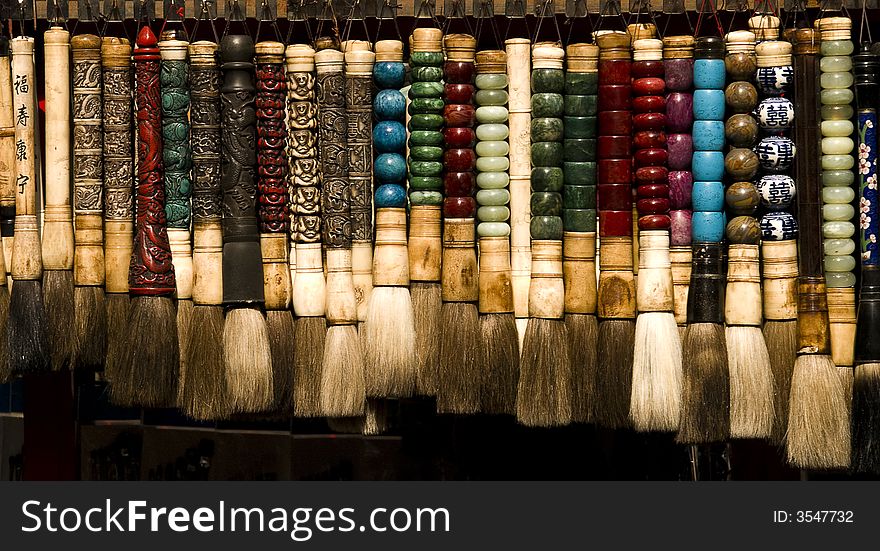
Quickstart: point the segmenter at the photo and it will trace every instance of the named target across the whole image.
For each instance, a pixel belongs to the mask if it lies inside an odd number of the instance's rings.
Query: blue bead
[[[723,90],[713,89],[704,89],[702,90],[695,90],[693,96],[693,110],[695,120],[708,120],[723,121],[725,112],[725,98]]]
[[[376,208],[401,208],[406,206],[407,194],[404,186],[396,184],[383,184],[376,188],[375,193],[374,204]]]
[[[694,61],[694,69],[693,82],[696,89],[722,89],[725,87],[726,73],[724,59],[698,59]]]
[[[723,121],[707,120],[697,120],[693,122],[692,133],[692,139],[694,151],[719,151],[723,150],[725,143],[725,126]]]
[[[405,150],[406,138],[406,129],[402,123],[395,121],[381,121],[374,126],[373,131],[373,144],[376,151],[380,153],[389,152],[399,152]]]
[[[383,153],[376,158],[374,165],[374,174],[377,182],[384,184],[397,183],[405,180],[407,169],[406,162],[403,156],[398,153]]]
[[[697,211],[722,212],[724,204],[724,187],[721,181],[696,181],[693,183],[691,196],[692,204],[692,210]]]
[[[760,226],[762,234],[762,239],[769,241],[776,241],[791,240],[797,238],[798,229],[796,220],[792,214],[787,212],[769,212],[762,217],[760,221]]]
[[[694,151],[692,158],[692,165],[691,169],[694,181],[722,181],[724,173],[724,153],[720,151]]]
[[[383,89],[387,89],[394,88],[398,89],[403,87],[405,82],[405,65],[401,62],[376,62],[373,68],[373,78],[378,88]]]
[[[392,89],[386,89],[378,92],[375,97],[373,103],[374,115],[377,120],[390,120],[405,121],[406,99],[402,93],[398,90]]]
[[[694,211],[692,214],[692,241],[697,242],[721,242],[723,238],[725,229],[725,218],[722,212],[710,212]]]

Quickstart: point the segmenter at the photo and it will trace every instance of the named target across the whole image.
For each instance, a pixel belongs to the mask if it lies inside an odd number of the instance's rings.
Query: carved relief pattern
[[[347,137],[349,164],[349,204],[351,216],[352,239],[356,241],[370,241],[372,237],[372,82],[371,75],[355,75],[346,77],[347,127]]]
[[[317,243],[321,241],[321,171],[318,164],[317,133],[317,109],[315,89],[315,75],[310,72],[292,72],[287,74],[288,126],[287,153],[289,168],[289,182],[288,191],[294,208],[290,208],[291,231],[297,243]]]
[[[160,84],[160,67],[159,54],[155,44],[155,37],[151,35],[152,41],[143,45],[139,43],[134,53],[136,88],[138,177],[137,198],[137,221],[133,252],[129,273],[129,284],[132,294],[152,295],[175,292],[175,276],[166,228],[165,199],[163,180]]]
[[[191,100],[190,113],[193,174],[192,214],[195,219],[216,220],[221,219],[221,210],[222,192],[220,182],[220,107],[219,103],[220,71],[215,61],[210,64],[192,63],[190,70],[190,86]]]
[[[286,85],[283,63],[258,63],[257,68],[257,141],[258,185],[259,194],[258,211],[261,233],[280,233],[289,231],[290,225],[288,201],[289,195],[286,178],[287,160],[285,154],[285,138],[287,134],[285,122],[286,108]]]
[[[188,64],[181,60],[163,60],[161,64],[160,81],[162,105],[163,158],[165,170],[165,183],[167,228],[189,229],[191,220],[190,198],[192,193],[192,183],[190,173],[192,165],[192,152],[190,147],[188,114],[190,101],[188,86]]]
[[[81,51],[82,58],[73,63],[73,80],[74,84],[72,109],[73,123],[73,170],[74,188],[73,205],[75,212],[83,214],[101,213],[103,208],[103,150],[101,78],[100,49]]]

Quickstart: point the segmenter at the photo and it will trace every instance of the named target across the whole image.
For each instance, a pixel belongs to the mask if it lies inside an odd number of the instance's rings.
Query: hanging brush
[[[10,270],[14,284],[11,292],[6,336],[10,370],[12,374],[43,372],[51,368],[51,352],[48,341],[47,320],[43,302],[41,281],[42,275],[41,244],[36,210],[37,162],[37,150],[35,144],[35,129],[38,125],[36,102],[36,85],[34,61],[34,38],[19,35],[11,41],[12,88],[13,92],[15,155],[13,178],[16,187],[15,204],[15,233]]]
[[[139,31],[134,52],[135,78],[135,103],[137,126],[137,221],[129,272],[131,303],[122,355],[111,385],[111,400],[120,405],[150,407],[170,407],[176,403],[179,372],[179,347],[174,304],[171,297],[177,288],[166,227],[160,96],[160,55],[156,36],[146,21]]]
[[[89,35],[92,48],[89,62],[77,59],[74,127],[76,132],[77,149],[73,152],[79,162],[71,163],[71,50],[70,35],[56,20],[51,28],[44,33],[45,100],[46,164],[45,203],[42,246],[43,278],[43,297],[46,313],[53,370],[66,369],[71,366],[79,331],[71,339],[70,332],[75,320],[81,318],[74,315],[74,235],[70,193],[71,185],[71,166],[77,166],[77,183],[86,172],[100,183],[102,164],[93,150],[100,148],[101,132],[100,120],[101,112],[100,100],[95,104],[93,93],[83,93],[83,79],[95,80],[93,60],[100,57],[100,38]],[[94,131],[82,124],[84,117],[91,123],[99,122]],[[98,74],[96,86],[100,87],[101,80]],[[89,76],[84,75],[85,70],[93,70]],[[85,117],[83,111],[91,113]]]
[[[7,195],[14,197],[16,188],[13,173],[15,162],[15,149],[13,95],[10,61],[9,41],[5,36],[0,36],[0,232],[5,236],[11,226],[5,218],[5,199]],[[3,255],[0,271],[0,381],[6,381],[10,376],[6,336],[10,297],[8,283],[7,268],[11,261],[11,256],[6,256],[6,249],[0,248]]]
[[[819,171],[820,150],[818,117],[819,113],[819,66],[817,58],[819,51],[818,32],[805,27],[794,32],[794,51],[795,141],[801,161],[795,164],[796,180],[798,187],[798,218],[800,226],[798,241],[799,278],[798,285],[798,354],[792,377],[786,446],[787,461],[801,468],[833,468],[846,466],[849,461],[849,427],[843,386],[830,355],[830,342],[821,245],[821,213]],[[782,146],[777,153],[790,159],[794,151],[788,146]]]

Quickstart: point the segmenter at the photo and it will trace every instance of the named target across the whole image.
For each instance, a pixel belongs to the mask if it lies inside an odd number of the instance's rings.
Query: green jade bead
[[[563,224],[561,216],[532,216],[530,223],[530,234],[532,239],[541,240],[561,240],[563,236]]]
[[[503,157],[509,154],[509,145],[507,141],[479,141],[475,148],[476,154],[480,157]]]
[[[820,78],[820,86],[824,89],[842,89],[851,87],[854,80],[852,72],[828,72],[822,74]]]
[[[434,130],[419,130],[410,132],[409,147],[422,146],[442,146],[444,139],[442,132]]]
[[[829,204],[836,204],[838,205],[851,203],[855,197],[855,191],[852,187],[845,186],[822,187],[822,202]]]
[[[419,205],[442,205],[443,201],[443,195],[441,192],[431,191],[416,191],[409,194],[410,204],[414,206]]]
[[[853,42],[849,40],[831,40],[829,41],[822,41],[820,45],[820,52],[821,56],[849,56],[854,50]]]
[[[822,105],[820,112],[822,120],[849,120],[853,118],[854,111],[852,105]]]
[[[423,114],[417,114],[410,117],[409,127],[412,131],[419,130],[435,130],[443,127],[443,115]]]
[[[442,51],[429,52],[423,51],[419,51],[417,52],[411,52],[410,57],[410,64],[413,66],[440,66],[444,63],[445,57]]]
[[[851,239],[825,239],[823,242],[823,251],[825,255],[851,255],[855,250],[855,242]]]
[[[497,141],[506,140],[509,135],[509,127],[505,124],[496,124],[482,124],[476,127],[476,136],[479,141]]]
[[[596,145],[597,141],[594,139],[564,139],[564,161],[569,162],[576,162],[591,161],[596,159]]]
[[[410,149],[410,154],[411,160],[418,161],[441,161],[443,156],[444,150],[442,147],[430,146],[417,146]]]
[[[567,72],[565,78],[565,94],[574,95],[595,95],[598,90],[598,72],[583,73],[577,72]]]
[[[581,232],[591,232],[596,230],[596,213],[595,209],[566,209],[563,213],[563,226],[566,231]]]
[[[532,191],[530,198],[530,211],[533,216],[557,216],[561,215],[562,209],[562,197],[560,193],[554,192],[542,192]]]
[[[509,175],[505,172],[480,172],[476,178],[476,184],[481,189],[501,189],[506,188],[509,184]]]
[[[851,155],[823,155],[821,158],[821,168],[824,170],[850,170],[854,165],[854,157]]]
[[[851,238],[855,232],[855,227],[851,222],[833,221],[829,221],[822,224],[822,234],[825,239],[844,239]]]
[[[564,138],[595,138],[597,131],[597,116],[567,116],[563,118],[564,134]]]
[[[444,100],[440,98],[413,98],[410,103],[408,109],[410,115],[419,114],[436,114],[441,115],[445,106]]]
[[[841,170],[839,171],[823,171],[821,174],[821,181],[823,186],[836,187],[845,186],[847,187],[852,185],[854,181],[854,175],[852,171],[848,170]]]
[[[852,58],[848,55],[844,56],[823,56],[820,60],[820,69],[823,73],[838,72],[848,72],[852,70]]]
[[[477,209],[477,216],[480,221],[491,222],[503,222],[508,220],[510,216],[510,211],[508,207],[504,206],[482,206]]]
[[[534,167],[531,172],[530,182],[532,191],[537,191],[560,192],[563,188],[564,177],[563,170],[558,167]]]
[[[569,116],[584,116],[591,113],[591,107],[596,105],[596,96],[580,95],[566,95],[564,98],[564,115]]]
[[[474,100],[477,105],[484,106],[503,106],[507,104],[509,98],[508,93],[504,90],[493,90],[479,89],[474,96]]]
[[[438,98],[442,97],[444,89],[443,83],[439,82],[416,82],[411,85],[409,95],[411,99],[420,98]]]
[[[854,274],[850,272],[825,272],[826,287],[831,288],[841,288],[852,287],[855,285],[856,279]]]
[[[501,90],[507,87],[509,83],[509,80],[506,74],[488,73],[490,74],[478,74],[475,78],[475,84],[478,89],[483,90]]]
[[[852,90],[848,89],[823,89],[820,93],[820,100],[823,105],[848,105],[853,101],[854,95]]]
[[[481,206],[503,206],[508,204],[510,200],[510,192],[506,189],[482,189],[476,192],[476,201]]]
[[[563,162],[563,155],[564,151],[563,144],[558,142],[533,142],[531,145],[531,159],[533,166],[542,167],[560,167]]]
[[[557,93],[538,93],[532,95],[531,102],[532,118],[561,118],[564,114],[564,100],[562,95]]]
[[[411,69],[411,77],[413,82],[439,82],[443,80],[443,68],[434,66],[416,66]]]
[[[477,235],[480,237],[507,237],[510,233],[510,225],[504,222],[482,222],[477,225]]]
[[[431,161],[410,161],[410,171],[413,176],[438,176],[442,174],[443,169],[443,165],[441,162]]]
[[[409,179],[409,186],[411,190],[427,191],[442,190],[443,188],[443,178],[435,176],[434,177],[420,176],[411,176]]]
[[[596,186],[579,186],[565,185],[563,188],[563,207],[566,209],[596,209]]]
[[[828,221],[847,221],[852,220],[855,213],[853,206],[849,204],[824,204],[822,207],[823,220]]]
[[[532,142],[558,142],[563,140],[564,128],[563,120],[558,118],[533,118],[531,121],[530,134]]]
[[[852,122],[848,120],[825,120],[820,124],[821,134],[825,137],[848,137],[852,135],[854,127]]]
[[[824,269],[828,272],[851,272],[855,267],[855,258],[850,255],[831,255],[824,257]]]
[[[829,155],[844,155],[852,152],[854,147],[854,141],[849,137],[829,137],[821,139],[821,148],[822,154]]]
[[[531,73],[531,88],[533,93],[552,92],[562,93],[565,89],[565,74],[563,70],[559,69],[542,68],[540,69],[533,69]]]
[[[479,157],[476,161],[476,169],[480,172],[503,172],[509,170],[509,160],[505,155],[500,157]]]
[[[477,122],[489,124],[498,123],[503,123],[507,121],[509,113],[507,108],[503,106],[481,106],[476,109],[476,116]]]
[[[565,162],[563,166],[564,172],[564,185],[587,186],[595,186],[597,183],[597,167],[596,162]]]

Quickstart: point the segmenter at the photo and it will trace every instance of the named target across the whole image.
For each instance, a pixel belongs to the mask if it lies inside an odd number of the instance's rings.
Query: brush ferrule
[[[565,313],[595,314],[597,306],[596,245],[596,232],[565,232],[563,238],[563,275],[565,291]]]
[[[50,270],[69,270],[73,268],[74,260],[73,216],[70,205],[47,205],[44,209],[43,226],[42,255],[44,268]]]
[[[670,247],[670,253],[671,267],[673,286],[673,304],[676,323],[681,326],[687,323],[687,305],[692,264],[692,253],[690,245],[685,247]]]
[[[601,319],[636,319],[636,294],[635,283],[632,271],[632,238],[628,236],[623,237],[601,237],[599,259],[600,271],[598,283],[598,314]]]
[[[354,284],[352,274],[352,253],[350,249],[327,249],[326,254],[327,265],[326,296],[326,319],[332,325],[349,325],[357,322],[357,308]]]
[[[746,244],[730,244],[728,252],[728,263],[727,284],[725,293],[725,320],[728,325],[755,326],[761,327],[762,316],[759,255],[758,246]]]
[[[382,208],[377,210],[376,217],[376,234],[372,268],[372,283],[376,286],[409,286],[409,262],[407,245],[406,222],[406,210],[402,208]]]
[[[794,239],[785,241],[764,241],[761,246],[763,279],[762,284],[764,317],[768,320],[795,320],[798,314],[797,305],[797,282],[798,276],[797,253],[797,243]]]
[[[495,313],[513,313],[513,292],[510,267],[510,252],[509,241],[507,237],[480,237],[479,242],[479,311],[484,314]]]
[[[801,275],[798,281],[797,354],[831,354],[831,342],[829,329],[827,297],[825,287],[824,276],[805,276]]]
[[[709,323],[722,324],[724,320],[725,279],[724,274],[723,246],[719,243],[695,243],[692,247],[692,268],[688,300],[688,323]]]
[[[532,255],[531,280],[529,292],[529,314],[530,318],[561,319],[564,314],[564,289],[562,253],[562,242],[555,240],[533,240],[531,249]]]
[[[226,241],[224,236],[222,260],[223,301],[224,305],[263,303],[265,299],[263,283],[262,255],[259,241]]]
[[[855,291],[854,287],[834,288],[826,287],[826,297],[828,308],[829,329],[831,340],[831,349],[832,359],[837,366],[854,366],[854,356],[856,325],[856,312]]]
[[[669,233],[664,230],[644,230],[639,233],[640,248],[639,253],[639,262],[640,268],[637,280],[637,304],[639,312],[673,312],[673,295],[674,295],[669,246]]]
[[[869,267],[862,267],[862,283],[859,296],[857,321],[855,337],[855,362],[859,364],[880,362],[880,340],[876,337],[880,327],[880,268]]]
[[[367,310],[373,288],[372,265],[372,256],[373,252],[372,245],[369,241],[356,241],[352,243],[352,274],[357,306],[357,315],[358,321],[365,322],[367,315]]]
[[[101,215],[92,213],[84,214],[78,212],[74,222],[76,245],[74,253],[74,281],[76,285],[87,286],[104,286],[105,264],[103,245],[103,219]]]
[[[296,315],[300,317],[324,317],[326,306],[326,284],[323,266],[322,249],[320,243],[296,243],[296,284],[293,288],[293,304]]]
[[[410,230],[408,248],[410,279],[414,281],[440,282],[441,276],[442,243],[441,236],[441,207],[437,205],[412,205],[410,212]]]
[[[474,246],[475,224],[472,218],[444,219],[442,262],[442,301],[447,302],[476,302],[479,298],[479,288],[477,262]]]
[[[263,279],[266,308],[270,310],[282,310],[289,308],[291,297],[290,272],[288,261],[288,235],[284,233],[263,233],[261,237],[261,249],[263,264]]]
[[[219,220],[195,217],[193,227],[193,280],[192,297],[195,303],[201,305],[219,305],[223,303],[222,258],[223,246],[221,224]]]

